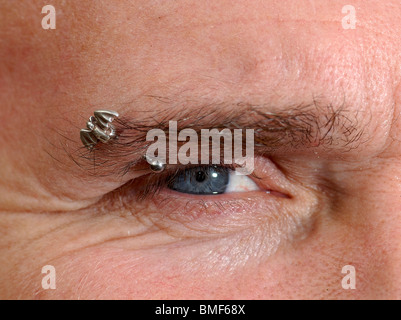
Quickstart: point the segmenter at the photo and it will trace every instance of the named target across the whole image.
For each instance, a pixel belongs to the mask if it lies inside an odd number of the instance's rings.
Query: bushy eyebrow
[[[358,118],[343,106],[321,105],[314,101],[308,104],[290,106],[277,112],[268,112],[269,108],[264,105],[253,105],[242,103],[231,105],[222,104],[214,105],[206,105],[195,110],[183,109],[178,109],[174,112],[168,108],[160,110],[157,115],[145,117],[141,119],[135,119],[123,114],[114,122],[119,139],[108,144],[99,144],[90,152],[83,147],[70,157],[80,166],[87,166],[98,175],[116,173],[123,174],[143,160],[142,156],[146,153],[146,149],[152,142],[146,141],[146,135],[149,130],[157,128],[163,130],[168,138],[169,121],[177,121],[179,131],[186,128],[190,128],[198,132],[202,129],[224,128],[233,129],[254,129],[255,135],[255,153],[268,154],[282,150],[314,148],[319,146],[344,152],[357,147],[363,133],[363,129],[358,123]]]

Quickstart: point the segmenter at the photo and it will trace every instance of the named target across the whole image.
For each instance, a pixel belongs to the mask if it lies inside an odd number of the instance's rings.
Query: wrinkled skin
[[[19,1],[1,0],[0,5],[0,115],[2,126],[0,139],[0,299],[94,299],[98,298],[117,299],[161,298],[254,299],[285,298],[326,299],[401,298],[401,142],[400,117],[401,89],[400,5],[398,1],[353,1],[357,19],[356,29],[342,29],[344,2],[334,1],[51,1],[57,12],[56,30],[44,30],[41,26],[43,1]],[[81,147],[79,130],[95,109],[110,109],[137,120],[169,110],[184,108],[198,113],[198,106],[224,102],[223,112],[229,112],[231,103],[263,104],[266,112],[279,112],[311,101],[318,96],[322,105],[343,106],[354,131],[360,133],[346,148],[341,144],[290,147],[276,154],[259,156],[255,164],[262,188],[278,189],[292,196],[287,199],[262,192],[240,193],[205,197],[203,206],[186,194],[174,193],[165,188],[155,197],[140,201],[119,187],[140,176],[134,169],[125,175],[111,173],[104,176],[89,174],[86,166],[80,167],[71,159]],[[55,266],[57,289],[42,289],[42,268],[45,264]],[[342,267],[353,265],[356,271],[356,290],[342,288]],[[330,131],[336,141],[343,129]],[[134,190],[139,179],[129,187]]]

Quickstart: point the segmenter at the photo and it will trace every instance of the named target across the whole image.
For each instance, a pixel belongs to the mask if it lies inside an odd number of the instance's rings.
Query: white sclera
[[[233,171],[234,172],[230,172],[229,181],[225,193],[244,192],[255,191],[260,190],[260,189],[252,179],[247,176],[243,175],[238,175]]]

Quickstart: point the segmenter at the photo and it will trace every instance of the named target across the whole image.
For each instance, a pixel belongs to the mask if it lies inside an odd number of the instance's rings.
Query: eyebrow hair
[[[332,105],[321,105],[315,100],[310,103],[287,107],[277,112],[268,112],[268,107],[264,105],[253,105],[242,103],[231,105],[222,103],[205,105],[195,111],[191,109],[172,109],[165,108],[153,116],[146,116],[142,119],[134,119],[123,115],[114,122],[119,139],[107,144],[98,144],[91,152],[84,147],[68,155],[76,164],[98,176],[117,174],[123,175],[142,161],[147,148],[154,141],[146,141],[146,134],[151,129],[160,129],[164,131],[168,140],[169,121],[177,121],[178,127],[178,132],[188,127],[198,132],[202,129],[254,129],[255,135],[255,154],[271,154],[283,149],[286,153],[290,150],[322,147],[346,152],[358,147],[364,130],[359,124],[356,115],[352,117],[350,112],[344,105],[336,108]]]

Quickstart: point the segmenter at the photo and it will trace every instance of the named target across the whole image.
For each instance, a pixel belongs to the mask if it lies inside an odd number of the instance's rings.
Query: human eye
[[[240,175],[236,175],[233,170],[223,166],[211,165],[213,166],[199,166],[185,169],[175,175],[168,184],[168,188],[177,192],[198,195],[215,195],[236,192],[244,192],[257,190],[261,190],[252,179],[246,176]]]
[[[148,172],[130,181],[107,195],[102,199],[102,203],[106,203],[104,209],[109,214],[113,214],[138,222],[152,230],[157,228],[167,233],[166,237],[173,237],[177,239],[191,239],[223,237],[246,232],[252,232],[255,236],[265,228],[263,241],[278,243],[278,238],[295,238],[299,232],[305,232],[305,225],[309,225],[316,202],[309,190],[288,179],[284,173],[275,164],[273,160],[263,156],[257,156],[255,160],[255,170],[250,176],[237,175],[233,165],[168,165],[164,171],[158,173]]]

